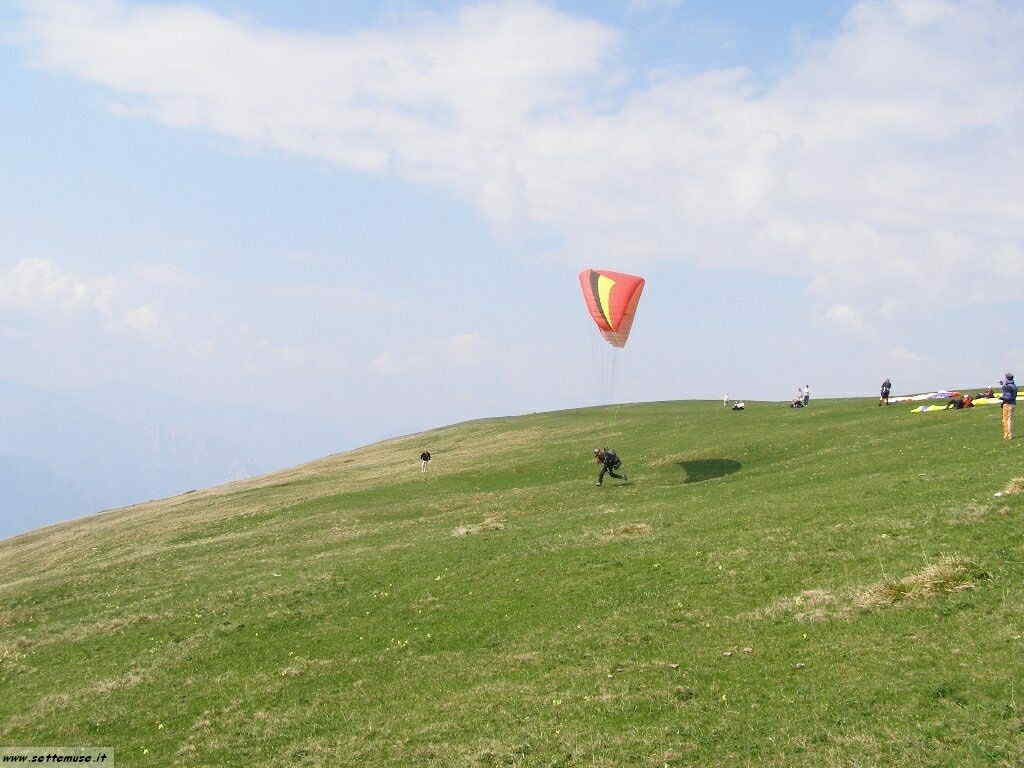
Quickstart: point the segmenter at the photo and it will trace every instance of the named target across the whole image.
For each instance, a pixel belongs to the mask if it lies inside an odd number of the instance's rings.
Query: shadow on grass
[[[681,461],[676,463],[684,471],[684,484],[700,482],[724,476],[741,470],[742,464],[734,460],[726,459],[706,459],[704,460]]]

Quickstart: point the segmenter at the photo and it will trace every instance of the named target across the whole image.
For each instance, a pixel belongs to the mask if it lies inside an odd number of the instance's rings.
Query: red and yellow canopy
[[[633,322],[636,310],[645,282],[642,277],[606,270],[586,269],[579,274],[580,285],[588,309],[600,332],[611,345],[617,347],[625,347]]]

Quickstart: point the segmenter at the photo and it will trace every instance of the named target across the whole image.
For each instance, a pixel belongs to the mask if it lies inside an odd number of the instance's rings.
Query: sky
[[[614,402],[701,398],[786,399],[803,383],[818,397],[872,395],[887,376],[898,393],[995,383],[1005,370],[1024,369],[1020,313],[1024,265],[1024,7],[1012,0],[792,0],[772,3],[711,0],[270,1],[18,0],[0,10],[0,354],[4,416],[0,427],[0,537],[89,513],[279,469],[377,440],[463,420]],[[615,354],[599,339],[580,297],[576,274],[588,266],[643,274],[648,281],[627,348]]]

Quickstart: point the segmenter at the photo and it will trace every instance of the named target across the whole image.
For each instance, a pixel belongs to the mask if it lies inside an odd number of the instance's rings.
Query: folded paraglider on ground
[[[896,398],[890,398],[889,402],[906,402],[940,400],[946,400],[946,404],[921,405],[912,409],[910,413],[931,413],[950,410],[962,410],[978,406],[1001,404],[1001,399],[995,395],[991,386],[973,395],[956,391],[946,390],[916,395],[907,395]]]

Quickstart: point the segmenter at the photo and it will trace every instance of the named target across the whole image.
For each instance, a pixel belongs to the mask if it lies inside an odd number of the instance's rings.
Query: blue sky
[[[25,0],[0,14],[4,180],[0,187],[0,379],[9,417],[0,438],[0,477],[16,493],[0,505],[0,536],[56,520],[279,468],[378,439],[463,419],[592,404],[610,395],[597,383],[606,358],[579,298],[575,274],[588,265],[640,272],[649,282],[612,397],[623,400],[734,396],[781,400],[808,382],[817,396],[871,394],[885,375],[902,391],[994,382],[1005,368],[1024,368],[1024,344],[1015,332],[1024,282],[1024,50],[1024,12],[1013,2],[924,0],[765,3],[656,0],[609,2],[175,2]]]

